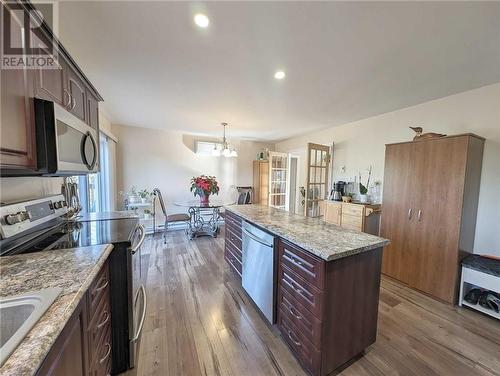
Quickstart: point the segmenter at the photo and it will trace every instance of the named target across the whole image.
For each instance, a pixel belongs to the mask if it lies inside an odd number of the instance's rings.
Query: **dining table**
[[[188,208],[188,213],[190,217],[187,231],[190,240],[201,236],[211,236],[215,239],[220,231],[221,209],[225,206],[236,204],[236,201],[229,201],[213,198],[207,203],[203,203],[198,200],[194,199],[183,202],[174,202],[176,206]]]

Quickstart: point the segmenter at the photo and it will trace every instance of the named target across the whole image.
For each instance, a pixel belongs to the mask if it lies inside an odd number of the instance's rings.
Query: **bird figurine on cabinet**
[[[426,133],[423,133],[423,128],[421,127],[410,127],[412,126],[408,127],[413,130],[416,134],[412,141],[416,141],[429,139],[443,137],[447,136],[444,134],[434,133],[430,132]]]

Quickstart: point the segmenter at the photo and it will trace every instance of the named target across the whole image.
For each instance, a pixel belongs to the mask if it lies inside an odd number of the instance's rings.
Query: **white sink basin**
[[[0,365],[1,367],[15,349],[62,291],[60,288],[49,288],[14,296],[0,298]]]

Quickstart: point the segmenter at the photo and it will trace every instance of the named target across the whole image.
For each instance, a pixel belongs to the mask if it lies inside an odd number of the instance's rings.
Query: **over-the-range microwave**
[[[34,98],[37,156],[37,169],[45,175],[59,176],[82,175],[99,171],[99,147],[98,132],[58,104],[51,101]]]

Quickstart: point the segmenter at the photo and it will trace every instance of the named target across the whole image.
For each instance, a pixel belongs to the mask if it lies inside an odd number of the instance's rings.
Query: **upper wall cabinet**
[[[35,118],[33,102],[34,97],[54,102],[63,107],[81,120],[97,130],[99,126],[98,105],[102,98],[62,45],[54,36],[49,27],[44,22],[37,31],[36,36],[30,35],[30,42],[27,41],[24,26],[23,11],[25,18],[27,14],[37,15],[29,11],[35,8],[30,2],[1,2],[2,18],[0,25],[10,24],[11,41],[13,46],[22,46],[16,55],[25,58],[32,56],[26,46],[37,48],[46,48],[52,44],[56,52],[55,56],[59,64],[56,69],[32,66],[19,69],[6,69],[0,66],[1,101],[0,116],[0,172],[2,176],[27,176],[42,174],[37,170]]]
[[[14,175],[20,171],[34,172],[36,168],[36,153],[34,119],[32,98],[34,94],[34,71],[30,69],[0,69],[1,94],[0,125],[0,156],[2,175]],[[10,18],[11,42],[16,45],[22,45],[23,25],[23,20],[14,16]],[[2,16],[6,14],[10,12],[9,4],[1,3]],[[1,27],[6,20],[2,17]]]

